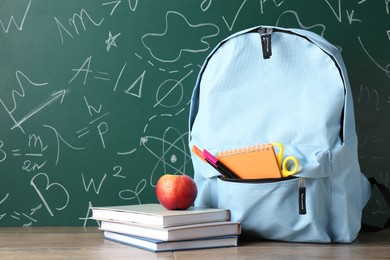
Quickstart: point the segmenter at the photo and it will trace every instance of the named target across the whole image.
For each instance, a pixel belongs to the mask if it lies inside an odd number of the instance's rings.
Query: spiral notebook
[[[242,179],[251,179],[274,178],[280,178],[282,177],[280,169],[276,155],[272,144],[263,144],[242,148],[229,150],[220,152],[216,155],[217,159]]]

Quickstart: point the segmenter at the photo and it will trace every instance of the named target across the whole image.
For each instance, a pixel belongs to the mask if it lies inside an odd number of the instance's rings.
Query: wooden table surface
[[[28,228],[20,227],[0,227],[0,259],[108,259],[112,260],[119,259],[201,259],[209,260],[214,259],[315,259],[319,258],[326,259],[390,259],[390,230],[373,233],[366,233],[360,234],[357,240],[351,244],[311,244],[262,241],[256,242],[243,242],[238,247],[198,250],[155,253],[109,241],[102,238],[102,232],[95,227],[32,227]]]

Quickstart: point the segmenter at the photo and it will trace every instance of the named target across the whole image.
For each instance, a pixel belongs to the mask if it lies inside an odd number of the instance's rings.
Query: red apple
[[[166,174],[161,176],[157,183],[156,188],[156,193],[157,197],[160,202],[166,209],[173,210],[177,209],[182,210],[188,209],[192,205],[197,195],[197,186],[192,178],[186,175],[176,175]]]

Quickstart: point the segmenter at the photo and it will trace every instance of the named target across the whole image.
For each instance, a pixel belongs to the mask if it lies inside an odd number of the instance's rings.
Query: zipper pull
[[[301,177],[299,177],[298,185],[299,191],[299,213],[300,215],[304,215],[307,213],[306,208],[306,187],[305,178]]]
[[[271,28],[264,28],[262,27],[258,29],[258,33],[260,34],[261,41],[263,54],[263,58],[266,59],[270,58],[272,54],[271,39],[271,35],[273,31],[273,29]]]

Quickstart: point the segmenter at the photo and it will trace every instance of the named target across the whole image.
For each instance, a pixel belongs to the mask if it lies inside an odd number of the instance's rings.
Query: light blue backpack
[[[331,242],[348,243],[355,239],[361,227],[362,210],[371,195],[371,186],[359,168],[352,96],[346,69],[338,49],[321,37],[309,31],[274,27],[256,27],[239,32],[222,41],[209,55],[201,68],[192,97],[189,125],[189,147],[195,145],[215,155],[221,151],[280,141],[285,146],[285,155],[294,155],[299,161],[299,170],[293,177],[262,180],[226,179],[220,178],[220,173],[193,154],[194,178],[198,187],[198,196],[195,202],[196,206],[227,208],[231,210],[231,220],[242,222],[242,236],[283,241],[327,243]],[[305,188],[305,194],[299,193],[300,188]]]

